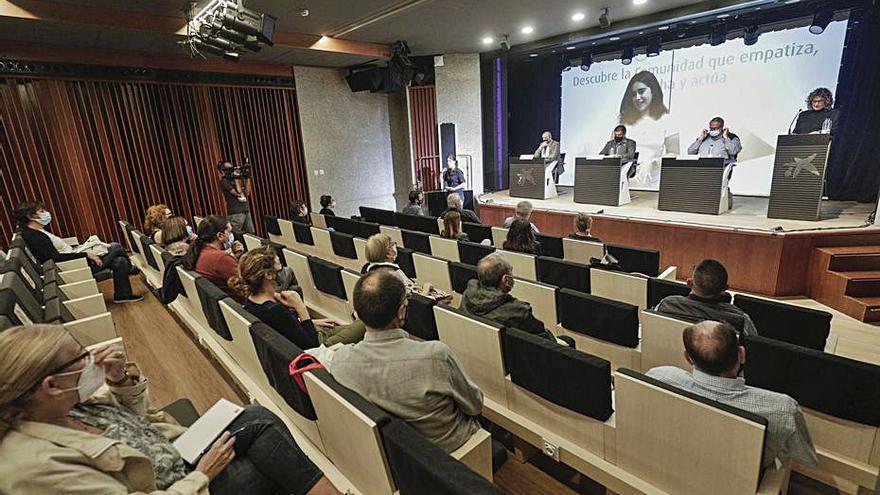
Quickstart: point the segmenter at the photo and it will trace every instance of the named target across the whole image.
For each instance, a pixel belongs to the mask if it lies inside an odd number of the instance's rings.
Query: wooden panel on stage
[[[607,243],[623,244],[660,250],[661,266],[678,266],[678,278],[683,281],[691,275],[692,267],[705,258],[716,258],[728,268],[730,288],[754,293],[775,296],[805,295],[808,284],[808,262],[814,246],[844,243],[849,244],[880,243],[880,233],[876,230],[862,231],[840,230],[777,234],[769,232],[754,232],[659,221],[641,220],[598,215],[594,217],[592,233]],[[573,231],[575,213],[535,209],[531,217],[542,232],[555,235],[567,235]],[[513,214],[515,207],[483,203],[480,210],[482,222],[499,226],[506,217]]]

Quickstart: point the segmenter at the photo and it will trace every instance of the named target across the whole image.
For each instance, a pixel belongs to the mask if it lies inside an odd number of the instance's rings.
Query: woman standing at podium
[[[806,100],[809,109],[799,113],[794,129],[793,134],[827,133],[834,134],[840,117],[840,110],[833,108],[833,97],[831,91],[826,88],[818,88],[810,92]]]

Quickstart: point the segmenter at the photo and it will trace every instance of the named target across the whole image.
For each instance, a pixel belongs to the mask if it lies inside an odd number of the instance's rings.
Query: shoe
[[[136,295],[132,294],[132,295],[125,296],[118,298],[114,298],[113,302],[120,304],[122,303],[137,302],[144,300],[144,296],[140,295]]]

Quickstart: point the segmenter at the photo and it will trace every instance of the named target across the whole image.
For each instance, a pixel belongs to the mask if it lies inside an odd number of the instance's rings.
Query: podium
[[[633,165],[632,161],[623,162],[619,156],[598,156],[596,157],[578,157],[575,161],[574,202],[592,204],[612,206],[619,206],[631,202],[629,187],[628,173]]]
[[[543,159],[539,159],[516,157],[510,157],[509,174],[510,196],[514,197],[534,199],[546,199],[553,198],[558,196],[552,173],[557,163],[556,161],[545,163]]]
[[[830,134],[808,134],[804,135],[778,135],[771,187],[769,204],[767,218],[816,221],[820,219],[821,201],[831,138]]]
[[[662,159],[660,186],[658,210],[718,215],[728,210],[728,180],[733,164],[725,166],[723,157],[694,157],[666,157]]]

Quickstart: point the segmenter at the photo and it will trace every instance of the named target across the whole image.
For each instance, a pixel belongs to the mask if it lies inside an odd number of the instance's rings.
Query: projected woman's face
[[[634,108],[640,112],[645,112],[651,104],[653,95],[650,87],[641,82],[636,82],[631,86],[630,95],[632,102]]]

